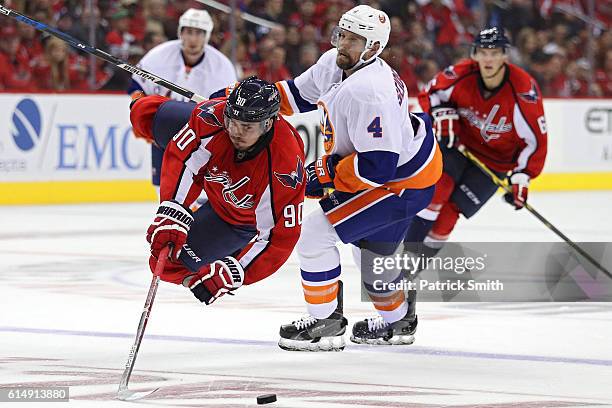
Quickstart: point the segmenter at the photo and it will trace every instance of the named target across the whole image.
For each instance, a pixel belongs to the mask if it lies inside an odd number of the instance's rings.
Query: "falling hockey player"
[[[150,264],[153,272],[160,250],[171,245],[170,260],[160,278],[165,281],[187,286],[200,301],[209,304],[225,294],[236,290],[243,284],[252,284],[276,272],[291,254],[300,234],[305,183],[303,143],[297,131],[279,115],[280,97],[278,89],[273,85],[253,77],[240,82],[227,97],[210,100],[197,104],[176,101],[160,96],[147,96],[136,100],[131,107],[131,122],[137,132],[165,148],[161,177],[160,204],[156,217],[146,233],[151,246]],[[193,214],[188,208],[203,190],[207,193],[208,201]]]

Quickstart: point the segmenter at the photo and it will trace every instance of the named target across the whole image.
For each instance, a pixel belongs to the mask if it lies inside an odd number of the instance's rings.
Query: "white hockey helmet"
[[[391,29],[390,21],[388,15],[384,12],[367,5],[359,5],[343,14],[339,22],[338,27],[364,37],[366,41],[364,53],[371,48],[377,41],[381,46],[373,58],[379,55],[387,45]],[[336,45],[333,40],[332,45]]]
[[[208,44],[212,32],[214,27],[214,23],[211,17],[207,11],[198,9],[190,8],[182,14],[179,19],[178,30],[178,37],[180,38],[182,29],[185,27],[190,27],[203,30],[206,34],[205,44]]]

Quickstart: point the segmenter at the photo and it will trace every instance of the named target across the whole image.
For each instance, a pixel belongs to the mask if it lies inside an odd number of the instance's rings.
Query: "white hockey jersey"
[[[326,154],[337,154],[343,157],[336,169],[335,189],[351,192],[383,186],[399,194],[404,189],[425,188],[434,185],[440,176],[442,167],[442,157],[431,129],[431,124],[427,116],[409,114],[407,88],[399,76],[384,60],[378,58],[343,80],[343,70],[336,65],[337,49],[331,49],[320,57],[318,62],[294,80],[282,81],[276,84],[282,95],[281,113],[288,115],[318,109]]]
[[[181,40],[173,40],[161,44],[153,48],[142,58],[137,66],[154,74],[205,97],[218,90],[233,84],[237,81],[235,68],[229,59],[219,51],[210,45],[205,45],[205,52],[202,60],[191,68],[186,67],[181,52]],[[137,75],[133,75],[133,81],[128,93],[141,89],[147,95],[157,94],[167,96],[175,100],[186,101],[186,98],[150,81],[145,80]]]

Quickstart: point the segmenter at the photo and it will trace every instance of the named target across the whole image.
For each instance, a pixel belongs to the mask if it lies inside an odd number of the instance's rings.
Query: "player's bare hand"
[[[197,299],[206,304],[209,305],[217,299],[225,294],[238,289],[242,284],[244,280],[244,271],[239,261],[232,257],[227,257],[216,261],[211,264],[201,268],[199,272],[186,278],[183,285],[188,287]]]
[[[512,189],[512,193],[506,193],[503,198],[509,203],[513,205],[518,210],[524,207],[527,200],[530,178],[528,174],[518,172],[512,174],[509,178],[510,185]]]
[[[164,201],[160,205],[153,223],[148,227],[146,239],[151,245],[151,252],[153,256],[158,257],[160,251],[167,246],[172,246],[168,257],[172,261],[177,262],[181,249],[186,242],[190,227],[194,220],[191,212],[176,201]]]

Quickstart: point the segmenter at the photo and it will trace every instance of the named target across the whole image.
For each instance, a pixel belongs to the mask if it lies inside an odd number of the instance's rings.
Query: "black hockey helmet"
[[[246,122],[261,122],[274,117],[279,113],[281,100],[279,92],[275,85],[269,83],[256,77],[252,76],[238,83],[228,97],[224,113],[228,118]]]
[[[487,28],[479,32],[475,37],[472,43],[472,53],[476,52],[476,48],[503,48],[504,50],[511,45],[509,40],[506,36],[503,27],[490,27],[492,28]]]

